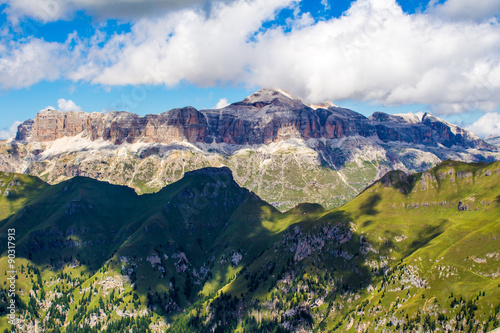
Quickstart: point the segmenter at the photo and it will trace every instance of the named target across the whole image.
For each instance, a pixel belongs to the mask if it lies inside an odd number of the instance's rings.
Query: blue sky
[[[375,111],[391,113],[430,112],[463,126],[467,126],[481,136],[500,133],[500,23],[500,0],[484,0],[473,3],[467,0],[426,1],[416,0],[302,0],[187,0],[126,0],[93,1],[83,0],[0,0],[0,138],[8,137],[13,123],[34,117],[40,110],[49,106],[63,111],[78,110],[103,112],[118,109],[144,115],[189,105],[199,108],[211,108],[240,100],[262,87],[280,87],[311,102],[331,100],[338,105],[369,115]]]

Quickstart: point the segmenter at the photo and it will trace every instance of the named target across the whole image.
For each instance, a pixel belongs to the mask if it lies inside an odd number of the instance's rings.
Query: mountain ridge
[[[298,98],[280,90],[262,89],[243,100],[219,109],[200,110],[190,107],[174,109],[160,114],[141,117],[127,112],[96,113],[44,111],[35,118],[20,125],[16,140],[0,142],[0,170],[36,175],[50,183],[56,183],[77,175],[86,176],[132,187],[140,194],[154,192],[181,178],[185,172],[205,167],[230,167],[237,183],[255,193],[283,211],[291,208],[304,201],[319,203],[327,208],[339,206],[353,198],[369,184],[390,170],[400,169],[408,173],[423,171],[446,159],[460,160],[465,162],[492,161],[500,159],[500,148],[489,145],[469,132],[428,114],[421,118],[414,115],[391,115],[376,113],[368,118],[354,111],[335,106],[330,103],[310,107]]]
[[[262,89],[239,102],[233,103],[220,109],[210,109],[198,110],[190,106],[174,109],[158,114],[149,114],[143,117],[124,111],[112,111],[106,114],[94,112],[45,110],[38,113],[36,117],[19,125],[15,140],[22,142],[40,142],[53,141],[65,136],[73,136],[82,133],[93,141],[101,138],[114,144],[142,142],[170,143],[179,141],[211,143],[226,143],[243,145],[266,144],[289,138],[300,138],[305,140],[315,138],[337,139],[347,136],[377,137],[383,142],[394,141],[432,145],[442,144],[447,147],[454,145],[470,148],[494,148],[473,134],[426,112],[419,123],[417,116],[411,121],[400,115],[390,115],[377,112],[368,118],[354,111],[326,104],[321,107],[312,108],[297,97],[292,96],[280,89]],[[412,141],[402,134],[403,130],[396,128],[397,136],[391,136],[386,129],[380,124],[385,122],[393,125],[397,123],[406,130],[420,123],[424,125],[415,130]],[[279,134],[289,127],[293,133]]]

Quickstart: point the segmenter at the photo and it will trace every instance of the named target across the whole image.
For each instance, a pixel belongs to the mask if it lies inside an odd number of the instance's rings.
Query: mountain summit
[[[289,105],[296,104],[304,104],[314,109],[322,108],[325,109],[336,106],[332,101],[326,101],[321,103],[313,104],[305,104],[300,97],[293,95],[287,91],[280,88],[262,88],[260,90],[245,98],[241,103],[253,104],[258,103],[271,103],[275,101],[278,101],[282,103],[288,103]]]
[[[266,103],[270,103],[276,99],[282,102],[297,101],[301,101],[300,97],[294,96],[285,90],[278,88],[263,88],[249,96],[245,98],[242,102],[250,104],[262,102]]]

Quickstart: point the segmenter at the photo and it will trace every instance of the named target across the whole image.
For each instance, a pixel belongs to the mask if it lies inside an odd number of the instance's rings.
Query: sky
[[[377,110],[388,113],[429,112],[471,130],[482,137],[500,134],[500,0],[214,0],[0,0],[0,139],[11,138],[20,122],[35,117],[40,110],[51,108],[66,111],[107,112],[111,110],[124,110],[144,115],[190,105],[199,109],[221,107],[241,100],[262,87],[280,87],[310,103],[330,101],[368,116]]]

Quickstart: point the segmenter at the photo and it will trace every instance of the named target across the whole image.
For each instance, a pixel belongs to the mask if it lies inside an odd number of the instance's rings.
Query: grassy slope
[[[0,221],[3,220],[12,215],[22,208],[39,195],[42,191],[49,186],[36,177],[12,173],[6,173],[0,172]]]
[[[472,165],[454,162],[445,162],[425,173],[413,175],[407,181],[399,172],[389,174],[390,181],[375,183],[348,204],[337,209],[326,211],[315,205],[303,204],[283,214],[222,176],[207,181],[203,176],[188,177],[155,194],[138,197],[128,189],[80,178],[51,187],[41,184],[26,193],[43,193],[27,200],[39,222],[29,225],[26,232],[55,226],[61,228],[88,226],[105,241],[84,251],[64,250],[65,256],[81,256],[83,265],[75,269],[63,268],[73,279],[82,278],[84,288],[94,285],[105,276],[115,276],[121,272],[119,256],[147,256],[153,254],[166,254],[171,258],[162,263],[166,271],[163,275],[144,260],[136,268],[138,291],[126,287],[123,293],[128,301],[136,291],[143,307],[149,289],[173,295],[168,282],[173,275],[179,287],[180,306],[187,306],[198,299],[205,299],[203,310],[196,304],[177,320],[191,317],[192,313],[207,314],[218,290],[249,300],[254,299],[268,305],[279,299],[286,306],[272,311],[256,310],[262,318],[281,318],[287,309],[306,309],[313,319],[313,327],[328,330],[354,331],[363,328],[372,331],[395,328],[397,320],[408,315],[410,319],[429,314],[435,322],[439,312],[452,319],[461,306],[451,309],[449,305],[454,298],[474,299],[480,294],[476,318],[482,324],[487,321],[500,297],[499,285],[500,187],[500,163]],[[183,251],[189,259],[189,269],[207,265],[211,274],[188,297],[184,295],[187,273],[178,271],[172,256]],[[44,254],[45,262],[33,254],[33,259],[43,271],[44,280],[54,279],[61,271],[47,266],[47,253],[56,259],[61,250],[49,250]],[[29,290],[33,284],[26,274],[19,279],[22,290]],[[3,229],[24,217],[19,214],[1,222]],[[68,205],[79,202],[68,226]],[[242,260],[236,265],[230,263],[231,254],[242,253]],[[308,254],[296,257],[300,244],[310,247]],[[304,326],[303,320],[293,320],[285,316],[285,322]],[[325,292],[314,290],[313,284],[321,286]],[[75,314],[75,307],[70,307],[69,319]],[[103,289],[97,294],[110,300]],[[458,210],[459,200],[468,210]],[[4,267],[6,258],[1,258],[0,267]],[[110,257],[104,269],[97,270]],[[75,299],[82,298],[75,288]],[[33,177],[25,183],[37,183]],[[8,212],[19,210],[22,203]],[[325,237],[335,227],[336,233]],[[85,242],[86,233],[78,236]],[[319,306],[311,306],[320,298]],[[217,195],[208,201],[202,198]],[[391,319],[394,325],[386,326]],[[45,291],[53,291],[54,285]]]
[[[395,263],[402,259],[399,265],[413,265],[421,272],[420,277],[426,280],[428,284],[424,290],[415,290],[402,307],[394,312],[398,314],[408,313],[413,314],[426,305],[428,299],[419,295],[434,296],[438,304],[445,306],[450,302],[449,296],[453,293],[469,300],[481,291],[487,293],[481,302],[481,306],[496,305],[500,296],[499,281],[500,265],[497,257],[488,258],[488,254],[495,256],[500,248],[500,163],[496,162],[488,165],[471,165],[455,162],[446,162],[422,174],[417,174],[410,178],[412,192],[406,195],[395,189],[376,184],[341,209],[355,218],[359,233],[365,235],[366,239]],[[392,293],[390,300],[396,297],[405,298],[408,290]],[[458,211],[459,201],[467,204],[468,210]],[[382,251],[386,242],[392,243],[388,251]],[[395,236],[404,236],[408,237],[398,243]],[[374,292],[371,296],[376,299],[382,294]],[[466,173],[462,179],[456,175],[461,172]],[[375,204],[367,208],[366,203],[371,201]],[[492,309],[480,309],[488,313]],[[474,262],[473,257],[482,263]],[[385,307],[390,305],[386,300]]]
[[[149,290],[171,293],[168,280],[174,275],[180,288],[180,306],[190,300],[184,293],[187,275],[177,270],[172,255],[185,253],[189,261],[189,268],[202,266],[211,257],[229,259],[236,250],[243,255],[242,263],[253,260],[260,252],[259,244],[270,244],[277,231],[273,224],[272,216],[279,213],[276,209],[249,192],[237,186],[229,175],[217,175],[210,177],[191,175],[153,195],[137,196],[132,189],[122,186],[116,186],[81,177],[77,177],[54,186],[47,186],[27,205],[22,214],[13,215],[2,222],[1,233],[14,226],[19,230],[16,243],[19,257],[18,264],[26,266],[28,261],[20,257],[29,258],[42,272],[43,280],[55,279],[62,269],[74,279],[83,277],[82,289],[92,285],[104,278],[100,268],[104,266],[108,276],[114,276],[121,273],[120,257],[141,257],[140,261],[134,271],[137,292],[144,305]],[[199,291],[206,294],[218,291],[242,266],[221,264],[217,261],[207,265],[214,279],[202,287],[192,286],[194,296]],[[171,260],[163,264],[167,272],[163,275],[144,258],[157,254],[167,254]],[[33,285],[27,275],[17,280],[23,290],[31,290]],[[76,270],[67,267],[76,260],[79,266]],[[75,309],[70,307],[67,319],[72,319]],[[1,269],[7,266],[4,256],[0,262]],[[22,298],[26,304],[30,299],[26,292]],[[45,293],[54,292],[54,288],[46,288]],[[74,297],[77,301],[81,296],[77,292]],[[75,245],[69,242],[81,242]],[[32,180],[37,178],[25,176]]]
[[[325,272],[335,271],[333,280],[359,298],[355,301],[344,302],[338,289],[332,288],[326,302],[314,313],[317,324],[324,320],[328,324],[325,329],[352,331],[364,326],[350,325],[350,318],[356,323],[361,320],[370,332],[388,328],[385,321],[382,325],[380,318],[403,318],[408,314],[410,318],[414,318],[427,307],[433,309],[434,321],[440,311],[451,317],[458,309],[450,309],[449,305],[454,298],[473,299],[481,292],[478,311],[476,317],[482,324],[487,321],[500,297],[499,279],[500,273],[499,257],[500,241],[500,163],[470,165],[456,162],[445,162],[428,172],[411,176],[407,182],[400,181],[400,174],[394,171],[392,183],[385,185],[381,182],[374,184],[347,205],[321,214],[315,213],[309,214],[289,229],[299,227],[305,235],[320,236],[324,231],[323,227],[339,225],[352,231],[352,239],[340,246],[338,242],[326,242],[321,250],[312,251],[311,256],[299,261],[290,269],[284,262],[293,257],[293,252],[282,249],[276,253],[274,248],[266,252],[249,268],[257,272],[270,263],[277,263],[276,271],[282,269],[293,272],[301,280],[308,275],[321,275]],[[274,288],[276,277],[272,274],[259,280],[259,288],[252,293],[253,297],[270,300],[273,293],[279,295],[281,284]],[[241,276],[223,290],[236,295],[248,292],[248,279]],[[412,277],[418,281],[424,281],[425,285],[417,287],[404,277],[408,274],[407,267],[416,272]],[[375,250],[361,256],[361,236]],[[354,256],[350,260],[330,255],[339,248]],[[374,271],[369,262],[376,263],[379,267],[386,263],[386,270]],[[368,305],[357,316],[353,311],[366,301]],[[459,201],[465,203],[468,209],[464,211],[457,210]],[[341,306],[343,310],[331,311],[332,306]],[[305,293],[306,297],[315,298],[314,294]],[[367,289],[368,285],[375,287],[370,293]]]

